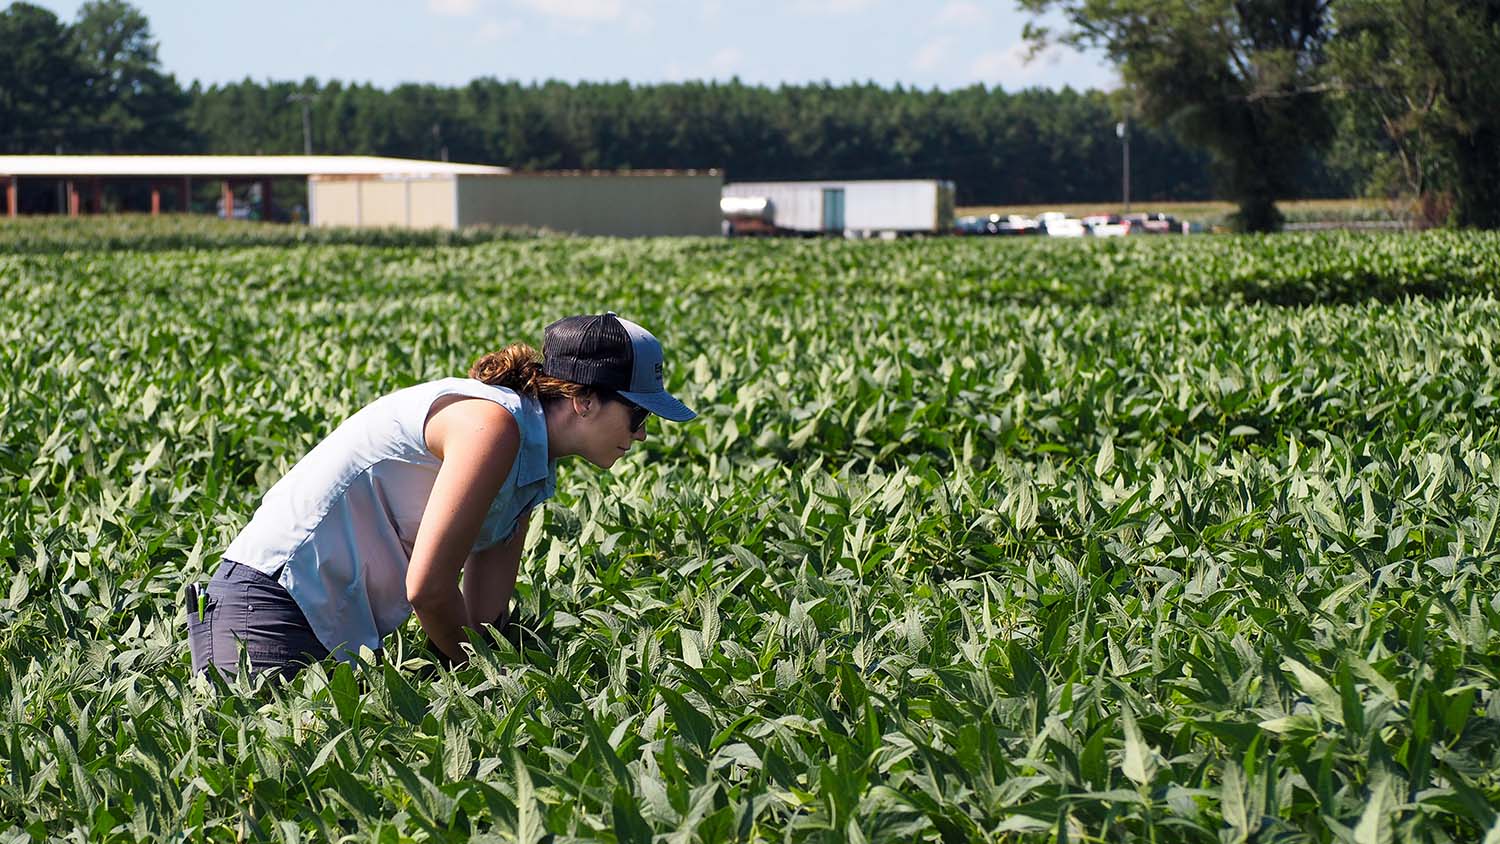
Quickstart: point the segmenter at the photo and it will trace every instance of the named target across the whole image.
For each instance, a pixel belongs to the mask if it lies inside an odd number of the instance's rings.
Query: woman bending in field
[[[414,611],[432,644],[454,664],[464,661],[465,628],[504,627],[531,511],[554,493],[557,459],[575,454],[605,470],[645,436],[649,415],[685,422],[696,414],[663,389],[661,345],[648,331],[611,313],[564,318],[546,328],[543,355],[520,343],[477,360],[468,378],[448,378],[409,387],[380,398],[352,415],[271,488],[202,594],[189,586],[187,602],[189,638],[195,672],[213,665],[233,675],[241,642],[252,668],[292,676],[305,664],[333,655],[346,659],[362,646],[374,649]]]

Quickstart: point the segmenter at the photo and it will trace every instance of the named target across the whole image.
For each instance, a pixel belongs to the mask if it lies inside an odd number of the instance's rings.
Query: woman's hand
[[[508,475],[519,450],[519,427],[510,412],[496,403],[482,399],[467,399],[448,403],[432,414],[424,430],[429,448],[442,462],[418,529],[406,578],[407,598],[431,642],[456,664],[467,659],[460,646],[466,639],[463,627],[477,627],[487,619],[473,620],[457,581],[490,505]]]

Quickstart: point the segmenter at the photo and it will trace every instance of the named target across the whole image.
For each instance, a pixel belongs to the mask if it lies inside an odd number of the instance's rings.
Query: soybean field
[[[263,235],[230,225],[154,235],[28,224],[0,229],[0,841],[734,842],[1351,842],[1500,840],[1500,366],[1500,236],[1475,233],[1144,238],[1089,242],[950,238],[890,242],[589,239],[527,236]],[[389,390],[466,371],[474,357],[517,339],[539,346],[544,326],[559,316],[610,309],[650,327],[665,343],[669,388],[702,414],[694,423],[660,426],[610,472],[564,462],[557,495],[533,521],[518,591],[523,630],[453,672],[433,664],[412,619],[378,659],[316,665],[288,684],[191,676],[179,590],[208,576],[266,488],[347,415]]]

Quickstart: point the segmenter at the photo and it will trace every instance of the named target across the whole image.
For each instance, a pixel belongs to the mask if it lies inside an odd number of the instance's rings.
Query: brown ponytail
[[[539,399],[574,398],[589,392],[590,387],[545,375],[542,370],[542,355],[525,343],[515,343],[496,352],[485,355],[476,360],[469,372],[469,377],[491,385],[504,387]]]

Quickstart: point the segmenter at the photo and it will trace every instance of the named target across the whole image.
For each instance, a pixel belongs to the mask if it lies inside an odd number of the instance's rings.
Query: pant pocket
[[[209,665],[214,664],[214,624],[218,608],[218,601],[204,594],[197,605],[188,607],[186,613],[189,644],[192,662],[192,669],[195,673],[205,671]]]
[[[213,606],[212,614],[205,614],[206,628],[204,633],[207,643],[208,662],[216,667],[227,678],[233,678],[238,674],[240,649],[246,636],[247,609],[244,585],[222,579],[213,579],[206,587],[207,603]]]
[[[246,623],[244,632],[246,651],[255,670],[277,671],[288,679],[307,665],[325,658],[329,653],[317,639],[295,601],[278,583],[246,583]]]

